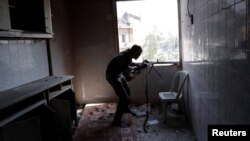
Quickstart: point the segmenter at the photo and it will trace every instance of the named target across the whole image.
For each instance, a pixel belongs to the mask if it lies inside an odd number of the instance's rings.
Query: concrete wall
[[[132,103],[139,104],[144,104],[146,100],[145,97],[146,91],[148,94],[150,103],[155,103],[159,102],[159,98],[158,93],[164,91],[169,91],[170,89],[171,83],[173,79],[173,77],[176,71],[177,71],[181,69],[177,66],[171,65],[158,66],[160,65],[156,66],[158,65],[154,66],[155,70],[154,71],[153,67],[149,73],[150,68],[145,69],[141,74],[132,81],[128,83],[130,88],[131,88],[131,94],[130,98]],[[160,76],[158,74],[159,72]]]
[[[250,124],[250,109],[249,105],[250,95],[250,81],[249,76],[250,72],[249,39],[249,31],[246,30],[249,28],[249,2],[246,0],[190,0],[189,7],[191,14],[194,14],[194,24],[192,25],[188,16],[187,9],[187,0],[180,0],[181,4],[181,21],[183,53],[184,69],[190,72],[190,93],[187,101],[189,106],[189,110],[193,128],[195,132],[198,141],[207,141],[207,124]]]
[[[109,100],[115,98],[115,95],[112,94],[113,91],[105,79],[105,75],[106,67],[108,63],[116,53],[115,31],[113,11],[113,0],[89,0],[85,1],[79,0],[74,0],[72,7],[72,22],[73,20],[72,29],[72,41],[74,58],[73,65],[74,63],[75,85],[78,103],[91,102],[97,102]]]
[[[72,75],[73,73],[72,59],[73,61],[72,53],[73,47],[71,44],[71,19],[70,15],[71,9],[71,4],[70,0],[51,0],[51,4],[52,22],[53,30],[54,34],[54,38],[50,40],[51,48],[51,52],[53,75]]]

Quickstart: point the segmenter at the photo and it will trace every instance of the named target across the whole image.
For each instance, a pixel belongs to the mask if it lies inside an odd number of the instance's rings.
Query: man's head
[[[142,48],[141,47],[137,45],[133,45],[130,50],[131,56],[132,58],[136,59],[140,56],[142,52]]]

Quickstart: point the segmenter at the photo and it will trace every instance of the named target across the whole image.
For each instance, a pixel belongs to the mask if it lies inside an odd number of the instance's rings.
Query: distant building
[[[138,16],[125,12],[122,17],[118,19],[118,27],[119,43],[120,51],[122,51],[130,47],[134,44],[134,21],[138,21],[137,22],[141,20],[142,19]],[[135,19],[133,21],[132,19],[133,19]]]

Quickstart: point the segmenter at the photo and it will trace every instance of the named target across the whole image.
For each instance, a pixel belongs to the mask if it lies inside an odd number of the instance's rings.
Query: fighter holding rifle
[[[116,111],[115,116],[112,123],[113,126],[123,127],[127,127],[127,125],[124,125],[121,121],[121,119],[124,113],[130,113],[134,115],[131,111],[129,107],[129,102],[128,98],[130,94],[130,90],[127,84],[127,81],[131,81],[136,75],[140,74],[140,70],[145,68],[149,65],[147,65],[148,61],[143,61],[143,63],[139,64],[134,63],[133,64],[132,59],[138,59],[142,52],[142,48],[141,47],[137,45],[133,45],[131,48],[121,52],[111,60],[107,67],[106,74],[106,78],[107,80],[113,88],[116,94],[119,98]]]

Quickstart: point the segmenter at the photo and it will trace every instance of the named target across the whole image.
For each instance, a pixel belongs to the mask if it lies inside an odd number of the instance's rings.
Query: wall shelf
[[[32,32],[16,31],[0,31],[0,37],[5,38],[45,38],[43,39],[49,38],[47,39],[53,38],[53,34],[43,33],[36,32]]]
[[[5,141],[3,137],[16,135],[13,133],[1,133],[2,129],[9,128],[11,124],[22,121],[26,122],[27,120],[35,117],[39,117],[38,120],[41,120],[41,129],[36,131],[41,131],[41,133],[36,133],[41,135],[44,140],[50,139],[52,134],[55,140],[58,137],[63,138],[67,140],[71,138],[72,130],[72,126],[77,126],[78,122],[76,111],[75,94],[73,90],[72,82],[73,76],[49,76],[44,78],[7,90],[0,92],[0,134],[7,134],[1,137],[0,138],[1,141]],[[17,131],[20,129],[15,129],[13,130]],[[27,138],[23,138],[20,140],[24,140]],[[67,123],[67,125],[64,124]]]

